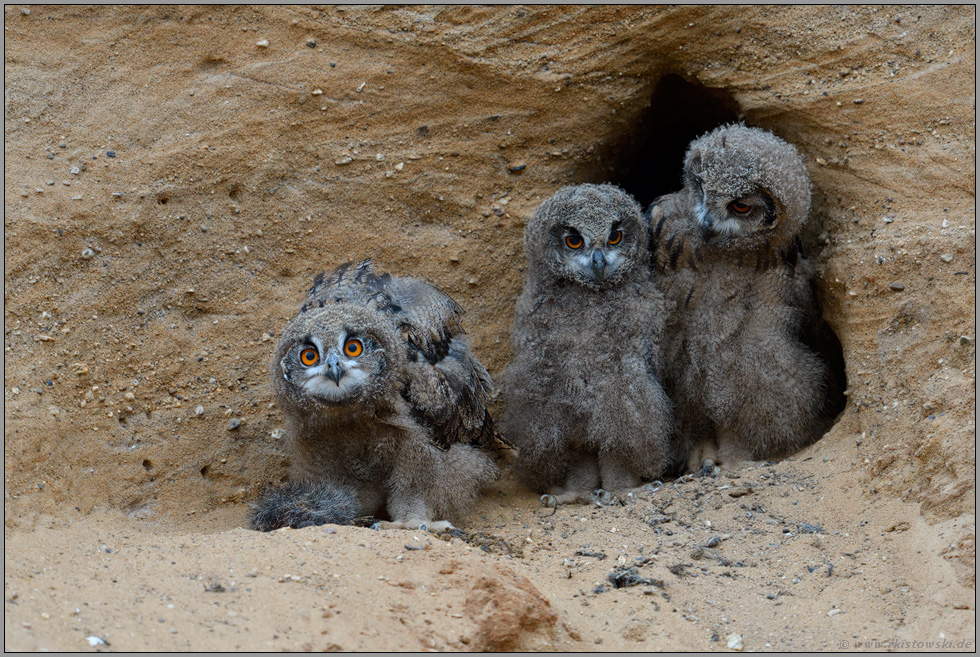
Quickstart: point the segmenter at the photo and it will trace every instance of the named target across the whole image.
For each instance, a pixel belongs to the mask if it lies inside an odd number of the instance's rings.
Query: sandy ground
[[[975,7],[651,7],[143,8],[7,6],[5,10],[4,423],[5,650],[27,650],[975,650]],[[507,475],[487,493],[454,536],[334,526],[260,534],[242,528],[250,500],[285,473],[281,415],[272,402],[267,363],[279,331],[294,314],[314,274],[345,260],[372,256],[390,272],[425,276],[460,301],[475,352],[496,376],[507,362],[514,300],[523,280],[522,224],[540,201],[568,182],[616,181],[641,198],[671,188],[685,142],[719,121],[740,119],[775,131],[805,152],[816,196],[807,242],[825,316],[841,341],[849,400],[837,424],[819,443],[779,463],[750,463],[714,478],[669,481],[620,504],[544,508]]]

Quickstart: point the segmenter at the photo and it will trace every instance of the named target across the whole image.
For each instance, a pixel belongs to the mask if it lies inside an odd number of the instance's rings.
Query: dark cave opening
[[[655,86],[648,109],[631,137],[634,148],[617,170],[623,173],[613,182],[630,193],[646,208],[657,197],[680,189],[683,158],[691,141],[718,126],[739,121],[740,108],[730,93],[722,89],[709,88],[686,80],[674,73],[662,77]]]
[[[611,181],[633,195],[644,208],[661,195],[681,189],[684,156],[691,141],[719,126],[745,120],[740,107],[732,94],[723,89],[706,87],[675,74],[666,74],[655,85],[648,108],[632,132],[620,144],[616,171],[618,175]],[[799,339],[827,363],[829,372],[827,381],[824,434],[835,424],[846,404],[847,379],[842,345],[826,319],[815,282],[814,295],[818,305],[818,316],[806,319]],[[801,237],[806,255],[813,257],[821,246],[813,241],[812,231],[805,231]],[[760,126],[772,130],[773,125]]]

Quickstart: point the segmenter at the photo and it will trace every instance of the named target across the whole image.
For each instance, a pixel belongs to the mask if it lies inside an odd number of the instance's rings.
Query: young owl
[[[642,479],[658,477],[668,464],[668,443],[672,428],[671,405],[660,384],[665,303],[651,278],[648,249],[648,227],[635,200],[616,186],[587,184],[563,188],[539,207],[525,229],[524,246],[527,263],[527,280],[516,305],[513,336],[514,360],[505,370],[501,387],[505,400],[503,432],[520,449],[517,470],[532,488],[550,493],[541,499],[550,504],[584,501],[595,488],[621,492],[639,485]]]
[[[422,280],[377,275],[368,259],[355,266],[343,264],[328,276],[318,276],[299,315],[287,326],[277,345],[271,369],[276,400],[286,417],[288,437],[292,450],[291,483],[266,493],[258,502],[249,521],[253,528],[266,531],[283,526],[299,527],[327,522],[346,524],[365,516],[390,517],[381,527],[441,530],[452,528],[448,518],[457,518],[498,475],[493,452],[501,445],[485,406],[492,387],[489,375],[463,342],[459,318],[461,309],[451,298]]]
[[[738,125],[720,127],[692,142],[686,155],[683,190],[657,199],[650,207],[651,248],[664,292],[677,305],[667,322],[667,389],[676,405],[678,455],[691,471],[709,471],[719,464],[732,464],[741,460],[773,458],[810,444],[825,427],[827,365],[801,341],[805,327],[819,318],[811,288],[812,265],[803,257],[798,237],[809,212],[811,196],[809,177],[797,149],[767,131]]]

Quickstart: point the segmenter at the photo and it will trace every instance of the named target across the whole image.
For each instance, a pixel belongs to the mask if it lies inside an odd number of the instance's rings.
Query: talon
[[[697,476],[700,477],[710,476],[716,469],[714,461],[710,458],[706,458],[703,463],[702,468],[697,471]]]
[[[590,498],[599,506],[610,506],[616,504],[618,501],[614,495],[605,490],[600,488],[595,490],[591,493]]]
[[[644,486],[645,491],[653,493],[657,492],[664,486],[663,482],[659,480],[656,480]]]
[[[374,523],[369,526],[369,529],[379,531],[382,529],[382,524],[380,521]]]
[[[542,502],[546,507],[558,509],[558,502],[554,495],[547,494],[543,494],[540,498],[540,502]]]
[[[428,531],[428,528],[426,523],[422,523],[418,526],[418,530],[423,531]]]

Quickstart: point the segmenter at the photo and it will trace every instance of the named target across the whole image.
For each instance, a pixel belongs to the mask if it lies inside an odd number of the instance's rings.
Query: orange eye
[[[730,209],[736,213],[741,214],[747,213],[751,210],[752,206],[748,204],[737,201],[735,201],[730,204]]]
[[[306,348],[301,352],[300,357],[302,363],[307,366],[312,366],[316,364],[319,360],[319,356],[316,350],[310,348]]]
[[[615,245],[621,242],[623,236],[623,232],[621,230],[617,230],[611,235],[608,240],[608,244]]]
[[[351,357],[358,357],[363,351],[363,345],[361,341],[356,339],[350,339],[345,343],[344,352]]]
[[[565,243],[569,248],[573,249],[577,249],[581,248],[583,244],[583,240],[580,236],[576,235],[568,235],[565,239]]]

